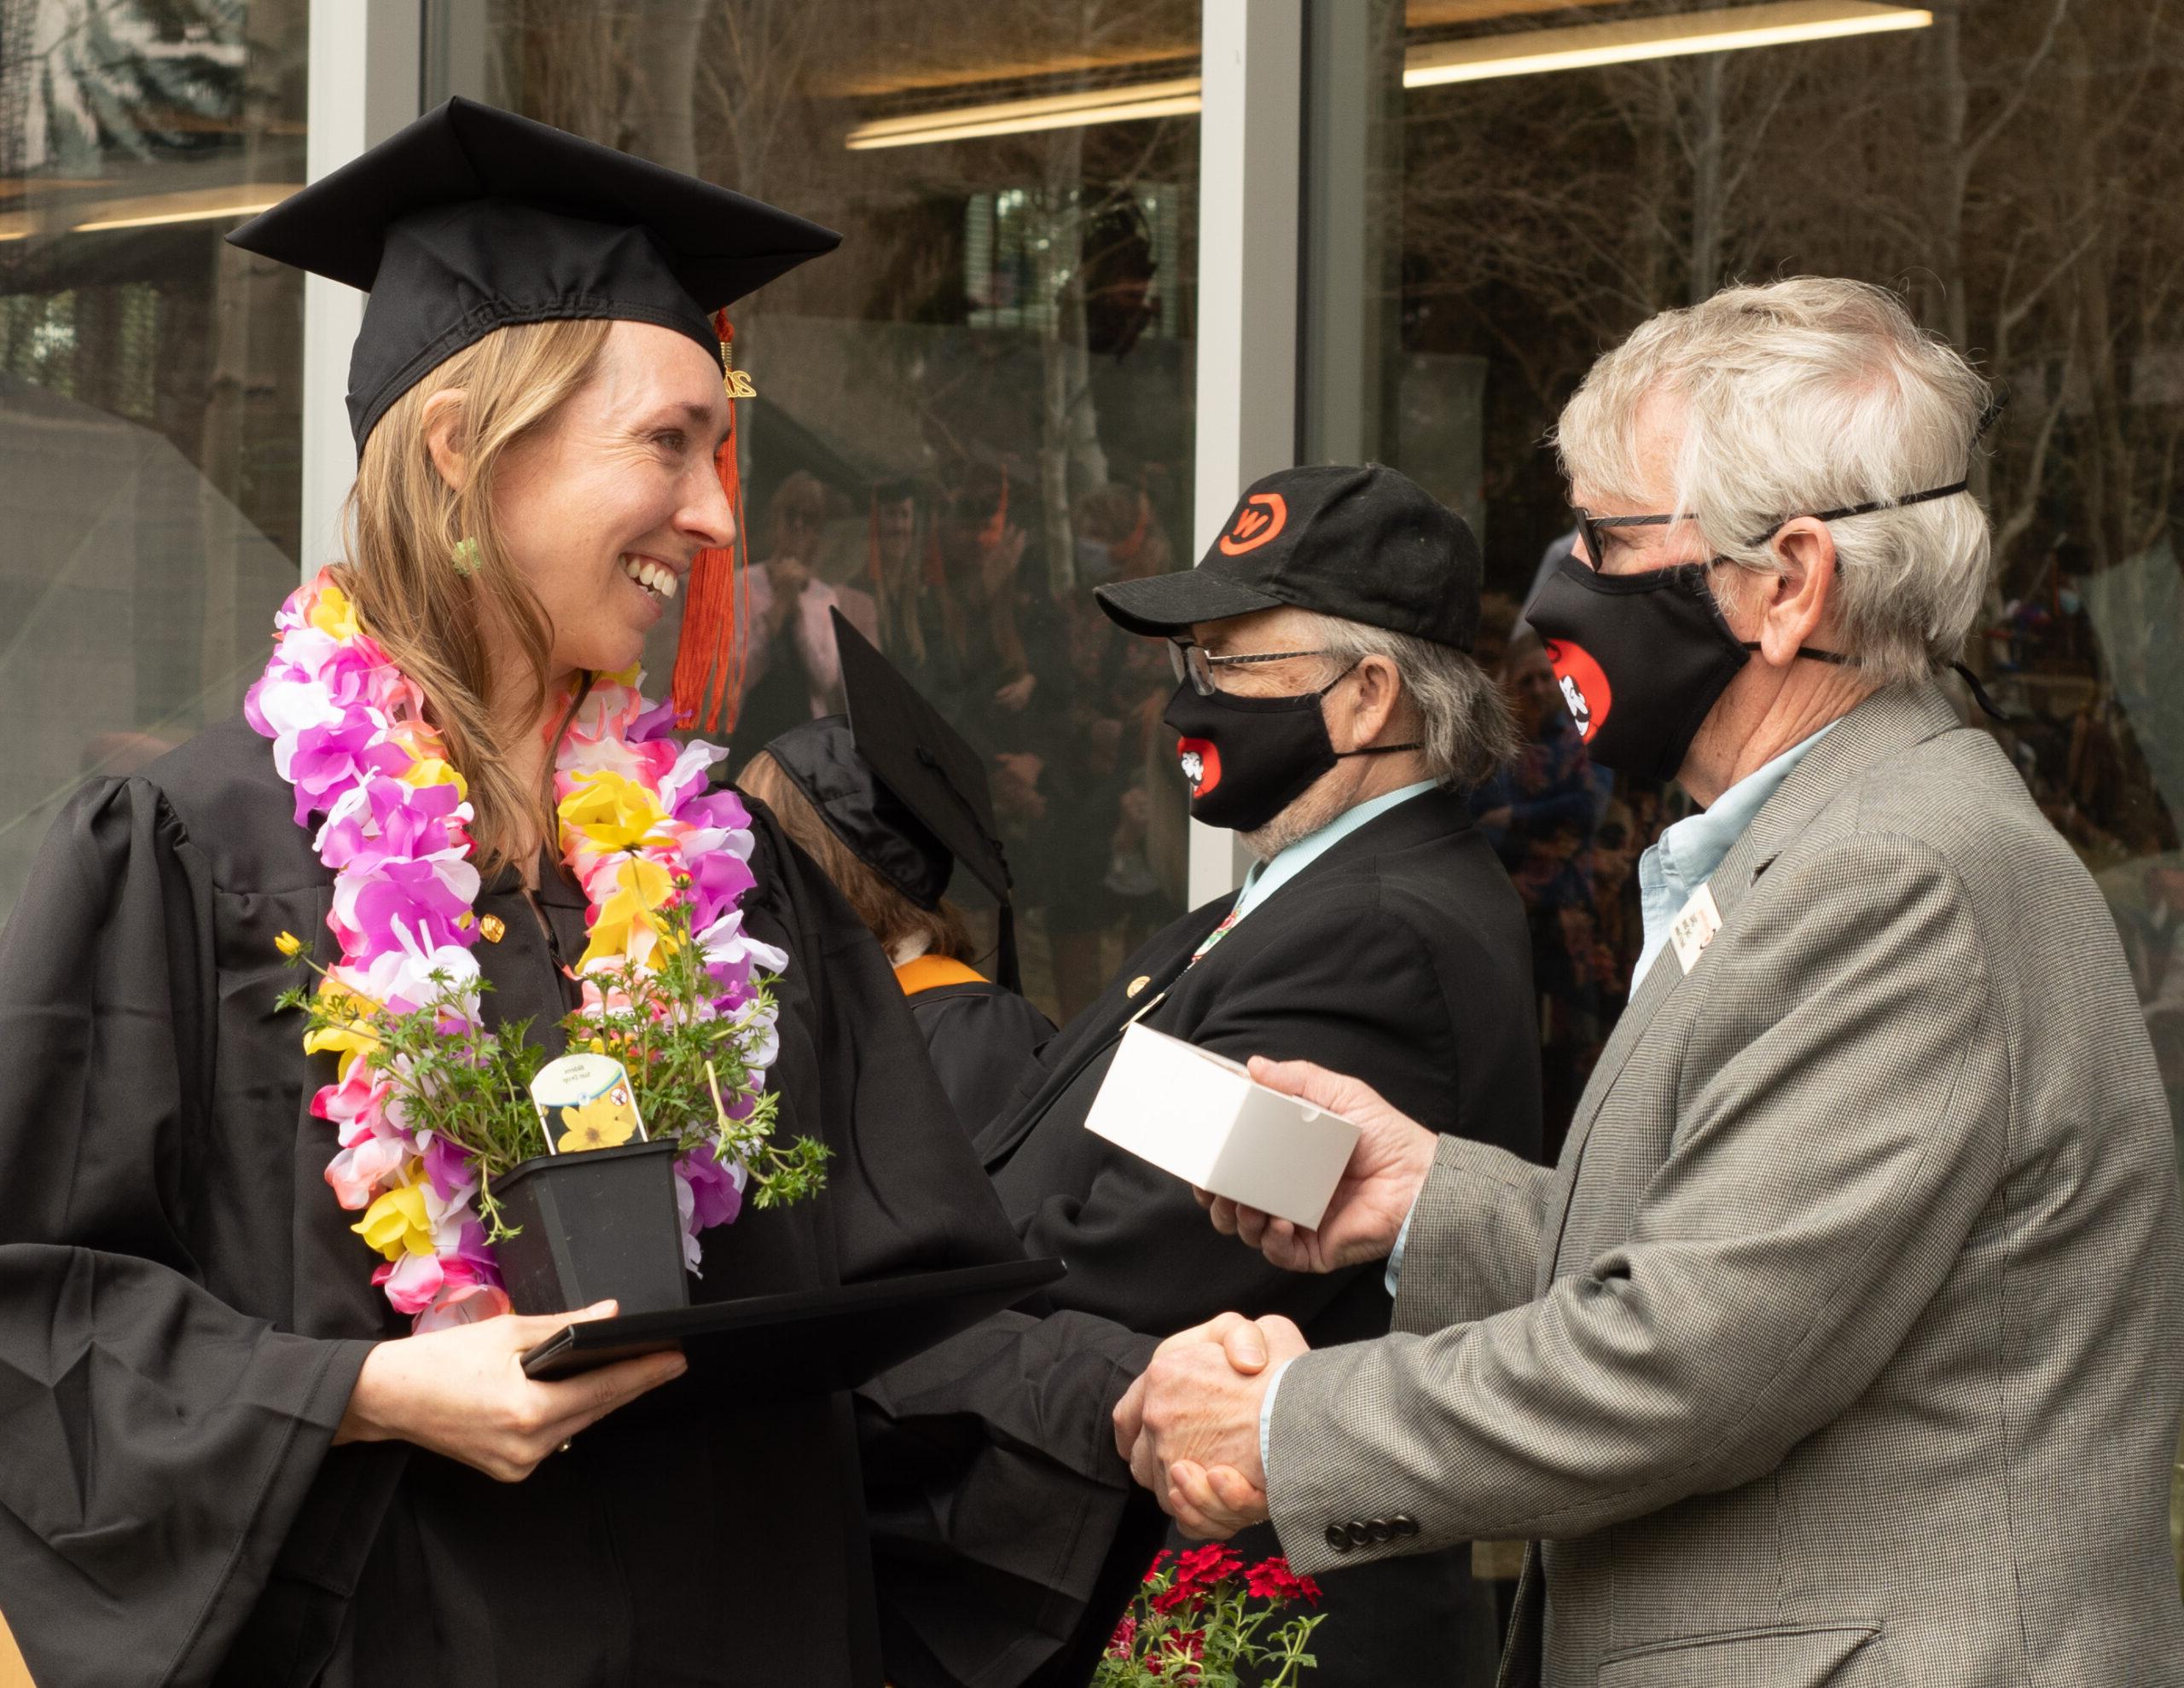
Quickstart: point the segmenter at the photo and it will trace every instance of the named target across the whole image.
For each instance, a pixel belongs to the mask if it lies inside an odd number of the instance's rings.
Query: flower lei
[[[319,985],[400,1014],[425,1006],[451,981],[468,1035],[481,1030],[473,906],[479,891],[466,785],[426,717],[424,696],[359,624],[352,603],[328,571],[292,594],[276,618],[275,655],[245,701],[248,722],[273,743],[276,769],[294,787],[297,824],[323,815],[313,848],[335,876],[328,925],[341,949]],[[648,705],[636,668],[598,680],[584,699],[556,753],[555,783],[563,860],[586,894],[589,942],[578,966],[585,1015],[618,1008],[591,976],[649,964],[662,935],[660,912],[685,880],[694,932],[717,989],[712,1012],[737,1021],[751,1086],[729,1111],[746,1116],[779,1050],[771,1006],[755,989],[755,975],[781,972],[788,956],[743,931],[740,901],[754,885],[748,812],[733,792],[708,792],[710,769],[728,753],[717,745],[671,740],[672,705]],[[341,1208],[363,1212],[354,1229],[385,1256],[373,1279],[420,1331],[492,1316],[509,1309],[494,1253],[474,1205],[479,1180],[466,1151],[429,1130],[411,1130],[390,1084],[361,1058],[370,1039],[355,1031],[328,1030],[305,1035],[305,1051],[338,1054],[338,1082],[317,1092],[311,1111],[337,1127],[339,1146],[324,1174]],[[697,1269],[700,1231],[737,1216],[745,1179],[741,1164],[700,1149],[676,1161],[687,1265]]]

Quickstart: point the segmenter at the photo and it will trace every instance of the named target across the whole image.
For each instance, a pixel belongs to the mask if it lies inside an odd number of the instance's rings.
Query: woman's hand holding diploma
[[[520,1482],[572,1436],[630,1401],[687,1372],[688,1363],[680,1353],[660,1353],[619,1361],[563,1381],[535,1382],[522,1372],[521,1355],[575,1320],[613,1317],[617,1303],[607,1300],[575,1314],[531,1316],[510,1314],[380,1343],[366,1359],[334,1442],[400,1439],[461,1462],[503,1482]]]

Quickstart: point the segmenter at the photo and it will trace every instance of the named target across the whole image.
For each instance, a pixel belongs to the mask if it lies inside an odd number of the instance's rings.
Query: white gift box
[[[1318,1227],[1356,1142],[1360,1128],[1345,1118],[1254,1082],[1242,1065],[1140,1024],[1127,1028],[1085,1122],[1086,1128],[1148,1162],[1203,1189],[1310,1228]]]

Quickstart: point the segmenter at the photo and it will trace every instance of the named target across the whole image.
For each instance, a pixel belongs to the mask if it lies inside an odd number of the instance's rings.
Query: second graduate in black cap
[[[1031,1060],[1055,1029],[1018,990],[1008,871],[995,828],[985,771],[978,753],[837,611],[833,624],[840,652],[848,716],[825,716],[778,735],[737,774],[738,786],[766,802],[787,832],[822,866],[887,953],[936,1069],[967,1132],[975,1134],[1008,1102]],[[977,950],[961,911],[945,895],[958,861],[1000,902],[997,982],[976,972]]]
[[[722,944],[781,977],[768,1082],[786,1135],[816,1137],[833,1151],[823,1197],[705,1232],[697,1299],[740,1298],[1020,1256],[935,1079],[894,978],[839,898],[762,811],[734,849],[675,829],[734,821],[649,718],[569,711],[592,677],[626,670],[698,555],[730,543],[732,519],[714,461],[729,414],[712,311],[835,241],[802,219],[520,119],[457,101],[237,232],[238,244],[372,290],[350,384],[361,461],[346,560],[293,602],[250,718],[213,728],[136,777],[90,780],[54,825],[0,958],[0,1600],[42,1685],[330,1682],[369,1688],[693,1682],[871,1685],[880,1679],[854,1453],[839,1400],[761,1405],[765,1379],[678,1378],[679,1359],[654,1354],[550,1384],[526,1380],[517,1356],[566,1320],[472,1316],[499,1304],[461,1164],[392,1117],[364,1064],[304,1053],[299,1017],[276,1006],[298,937],[362,994],[393,1003],[437,972],[482,973],[486,1025],[520,1021],[555,1055],[585,954],[642,951],[671,837]],[[555,828],[555,803],[589,778],[601,798],[583,819],[610,865]],[[725,1174],[691,1192],[700,1221],[734,1204]]]

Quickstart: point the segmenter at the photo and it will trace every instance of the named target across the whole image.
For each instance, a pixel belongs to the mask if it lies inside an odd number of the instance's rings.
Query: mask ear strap
[[[1422,742],[1410,742],[1397,745],[1367,747],[1344,752],[1336,752],[1338,758],[1357,756],[1374,756],[1422,749]],[[1315,694],[1322,699],[1359,666],[1363,658],[1360,658]]]
[[[1978,707],[1988,717],[1999,723],[2010,723],[2013,718],[2000,708],[1985,689],[1976,674],[1960,661],[1951,664],[1952,669],[1966,684]],[[1799,658],[1825,662],[1835,665],[1850,665],[1853,659],[1843,653],[1801,647],[1796,655]],[[1761,647],[1755,641],[1741,641],[1745,649],[1757,653]]]
[[[1794,653],[1797,658],[1822,662],[1833,665],[1852,665],[1853,659],[1844,653],[1819,650],[1809,647],[1801,647]],[[1757,641],[1740,641],[1742,649],[1757,653],[1763,648]]]

